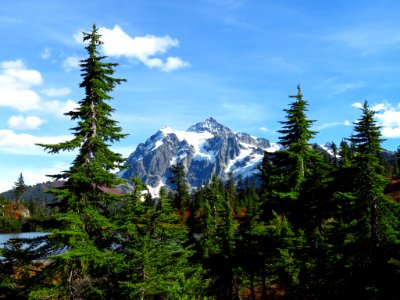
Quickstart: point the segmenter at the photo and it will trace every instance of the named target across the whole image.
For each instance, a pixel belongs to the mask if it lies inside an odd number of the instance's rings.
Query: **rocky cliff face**
[[[162,128],[144,143],[140,144],[137,148],[129,157],[127,163],[129,168],[119,173],[120,177],[127,179],[138,176],[156,193],[161,186],[169,185],[170,167],[177,163],[183,163],[186,170],[188,183],[193,187],[198,187],[205,183],[209,182],[214,174],[222,178],[227,178],[230,172],[235,177],[252,175],[255,171],[255,167],[261,162],[264,150],[273,151],[279,150],[279,146],[261,138],[255,138],[245,133],[235,133],[212,118],[208,118],[203,122],[197,123],[184,132],[170,128]]]

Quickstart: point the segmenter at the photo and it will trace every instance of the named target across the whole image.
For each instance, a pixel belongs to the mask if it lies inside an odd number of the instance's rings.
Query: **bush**
[[[21,232],[22,228],[22,223],[20,220],[16,220],[3,217],[0,217],[0,232],[4,233],[17,232]]]

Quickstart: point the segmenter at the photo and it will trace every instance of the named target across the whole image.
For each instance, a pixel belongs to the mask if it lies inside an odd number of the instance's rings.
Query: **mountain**
[[[50,202],[54,197],[50,194],[46,192],[50,190],[58,188],[63,185],[62,181],[49,181],[40,183],[33,185],[29,186],[29,185],[25,187],[25,191],[22,195],[21,199],[26,202],[31,199],[41,201],[44,203],[46,202]],[[15,200],[15,190],[11,188],[11,190],[0,193],[0,196],[5,198],[5,199],[10,201]]]
[[[185,131],[180,131],[167,127],[161,129],[143,143],[139,144],[135,151],[130,155],[126,163],[128,168],[120,172],[119,176],[128,180],[136,176],[140,177],[143,182],[148,185],[153,194],[157,194],[160,187],[164,185],[169,186],[170,167],[178,163],[182,163],[186,169],[188,183],[192,187],[198,187],[205,183],[209,182],[214,174],[225,180],[230,172],[235,178],[254,175],[255,168],[262,160],[264,151],[274,152],[280,149],[279,145],[272,143],[266,139],[253,137],[246,133],[236,133],[218,122],[212,117],[192,126]]]

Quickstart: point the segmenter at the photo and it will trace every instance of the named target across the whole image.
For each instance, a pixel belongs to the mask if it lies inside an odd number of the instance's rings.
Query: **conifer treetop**
[[[85,96],[78,102],[79,107],[64,114],[77,123],[71,130],[74,136],[71,140],[57,144],[38,144],[51,154],[78,149],[78,154],[69,170],[57,175],[51,175],[54,179],[68,180],[97,186],[112,187],[118,182],[116,175],[111,173],[114,169],[122,168],[125,161],[119,153],[112,152],[109,148],[110,144],[116,142],[127,135],[120,132],[123,130],[118,126],[118,122],[110,118],[114,110],[108,103],[112,98],[110,94],[117,85],[126,80],[112,77],[114,73],[114,69],[118,64],[103,61],[108,57],[100,55],[98,49],[102,42],[97,26],[93,24],[92,31],[88,33],[83,32],[83,41],[88,42],[88,44],[85,48],[87,52],[87,58],[80,61],[81,73],[82,80],[79,86],[85,90]]]
[[[377,121],[375,119],[375,111],[370,108],[367,100],[365,100],[361,108],[362,113],[360,118],[354,123],[354,132],[349,139],[350,142],[355,145],[356,151],[361,154],[372,154],[380,157],[381,149],[381,143],[385,140],[381,138],[381,127],[377,125]]]
[[[307,151],[309,147],[309,140],[314,137],[317,132],[310,130],[310,126],[316,121],[307,119],[305,112],[307,111],[308,102],[304,100],[301,91],[300,85],[297,86],[297,95],[290,95],[289,97],[294,99],[289,108],[284,110],[286,113],[286,121],[281,121],[283,129],[277,131],[282,135],[279,138],[281,144],[286,148],[291,151],[301,154]]]

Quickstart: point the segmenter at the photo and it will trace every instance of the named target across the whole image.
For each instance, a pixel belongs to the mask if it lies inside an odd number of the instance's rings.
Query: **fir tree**
[[[387,181],[384,175],[384,168],[380,157],[382,140],[379,126],[377,126],[374,116],[375,112],[369,108],[368,102],[366,100],[361,109],[362,113],[360,119],[354,123],[354,132],[349,139],[355,149],[351,162],[352,173],[348,173],[347,181],[350,181],[348,190],[337,194],[341,208],[338,228],[342,234],[336,233],[335,240],[340,241],[336,246],[337,253],[333,255],[342,259],[332,264],[335,276],[340,276],[344,284],[340,288],[344,295],[365,298],[387,298],[392,287],[393,279],[398,277],[395,265],[390,263],[397,256],[398,250],[400,229],[399,224],[399,205],[386,198],[383,192]]]
[[[381,235],[379,225],[379,202],[383,195],[383,191],[386,181],[383,177],[383,168],[381,164],[381,142],[384,140],[381,138],[380,127],[376,125],[376,121],[374,117],[375,112],[369,108],[367,100],[365,101],[362,108],[362,115],[358,122],[354,123],[354,133],[349,140],[355,145],[356,154],[354,163],[359,171],[357,183],[355,182],[360,189],[360,199],[364,199],[363,202],[368,204],[369,208],[364,208],[371,213],[368,221],[371,231],[372,245],[378,247],[380,246]]]
[[[174,191],[175,192],[174,199],[174,205],[173,203],[174,208],[181,210],[182,209],[187,209],[189,204],[189,193],[187,185],[186,175],[184,166],[182,163],[178,163],[175,165],[171,166],[170,170],[172,174],[170,178],[169,179],[171,183],[175,186]]]
[[[238,290],[236,274],[235,254],[237,221],[232,218],[233,209],[229,198],[225,197],[224,184],[215,175],[212,180],[206,188],[207,192],[205,203],[203,230],[200,241],[203,265],[207,273],[208,278],[212,281],[208,294],[219,299],[236,299],[238,296]]]
[[[307,119],[306,113],[308,102],[304,100],[301,92],[300,85],[297,86],[297,94],[289,96],[295,100],[290,104],[290,108],[284,110],[286,113],[286,121],[282,121],[283,129],[277,131],[281,134],[279,140],[283,147],[287,150],[298,155],[299,162],[298,162],[300,170],[301,176],[304,176],[305,172],[305,161],[309,152],[309,140],[315,136],[316,132],[311,130],[310,127],[315,121]]]
[[[14,189],[14,193],[16,206],[17,209],[20,209],[21,202],[23,193],[25,192],[26,188],[26,187],[22,173],[21,172],[16,183],[15,181]]]
[[[107,102],[113,98],[109,95],[114,88],[124,80],[112,77],[117,64],[104,62],[105,56],[99,55],[98,48],[102,44],[97,26],[93,25],[92,31],[88,33],[83,32],[83,41],[88,42],[86,49],[88,57],[80,62],[83,80],[79,86],[85,90],[85,97],[80,101],[77,109],[65,113],[78,124],[72,128],[74,139],[57,144],[43,144],[39,145],[52,154],[77,149],[78,153],[69,170],[50,177],[65,180],[62,188],[53,192],[63,207],[63,212],[58,218],[62,225],[59,229],[53,231],[51,236],[54,247],[65,250],[60,254],[52,257],[52,263],[48,270],[61,274],[60,282],[58,288],[60,295],[68,295],[73,298],[82,297],[106,297],[109,279],[107,270],[113,263],[112,247],[113,243],[114,228],[111,217],[115,209],[119,197],[104,190],[117,186],[121,181],[112,171],[123,167],[124,160],[121,155],[110,150],[110,144],[118,141],[126,135],[121,133],[121,129],[110,116],[114,110]]]
[[[143,201],[145,189],[141,180],[135,177],[134,182],[135,187],[133,193],[123,203],[118,221],[119,225],[118,231],[121,238],[117,244],[115,251],[120,254],[120,260],[116,267],[116,272],[113,277],[119,287],[114,295],[121,299],[143,299],[158,298],[176,299],[181,296],[190,299],[200,297],[207,286],[207,282],[202,277],[203,273],[201,267],[197,264],[189,262],[194,252],[187,245],[187,228],[174,210],[166,197],[165,189],[161,189],[157,207],[152,203],[147,203]]]

